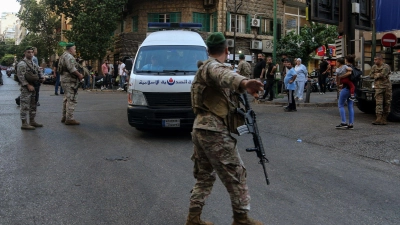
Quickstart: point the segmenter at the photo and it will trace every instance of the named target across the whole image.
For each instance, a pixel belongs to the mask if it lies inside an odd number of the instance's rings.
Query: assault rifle
[[[75,85],[76,86],[70,87],[73,89],[74,93],[74,94],[73,98],[75,98],[76,95],[79,88],[79,87],[83,86],[84,82],[84,79],[83,79],[79,81],[78,79]]]
[[[237,128],[239,135],[250,133],[252,134],[255,147],[246,149],[247,152],[256,152],[257,156],[260,160],[259,163],[262,165],[267,185],[269,185],[270,184],[265,166],[265,163],[268,163],[269,161],[266,157],[261,138],[259,134],[258,128],[256,122],[256,116],[255,112],[251,109],[247,96],[247,93],[244,93],[240,95],[240,102],[244,105],[245,109],[245,110],[241,108],[237,108],[237,112],[243,116],[245,120],[245,124]]]

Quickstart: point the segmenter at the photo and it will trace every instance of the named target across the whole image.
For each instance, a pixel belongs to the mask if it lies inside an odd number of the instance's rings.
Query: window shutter
[[[210,32],[210,14],[204,14],[203,21],[204,19],[203,28],[204,28],[203,31]]]
[[[249,34],[251,33],[251,16],[249,13],[246,18],[246,33]]]
[[[153,13],[149,13],[148,16],[148,22],[159,22],[159,14]]]
[[[181,13],[179,12],[175,12],[177,13],[170,13],[170,22],[181,22]]]
[[[230,20],[231,20],[230,16],[231,16],[230,12],[227,12],[226,19],[226,31],[231,31],[230,24]]]
[[[132,19],[132,32],[138,32],[138,16],[133,16]]]
[[[213,31],[216,32],[217,32],[218,20],[218,15],[217,11],[213,13]]]
[[[258,34],[261,35],[262,34],[263,24],[263,18],[262,20],[260,16],[258,16],[257,19],[260,19],[260,27],[258,29]]]

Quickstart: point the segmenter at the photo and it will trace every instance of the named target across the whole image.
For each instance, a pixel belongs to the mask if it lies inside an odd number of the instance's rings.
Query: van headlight
[[[133,90],[128,94],[128,104],[133,105],[138,105],[147,106],[147,102],[143,93],[144,92]]]
[[[372,82],[371,87],[372,88],[376,87],[374,86],[374,82]]]

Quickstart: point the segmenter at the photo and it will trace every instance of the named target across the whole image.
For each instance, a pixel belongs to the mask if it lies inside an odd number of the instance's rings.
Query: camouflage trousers
[[[392,88],[390,87],[386,87],[388,88],[376,88],[375,91],[376,109],[376,113],[377,115],[386,114],[390,113],[390,109],[392,97]]]
[[[192,133],[192,140],[194,144],[194,152],[191,158],[194,163],[194,168],[193,172],[194,176],[197,181],[191,192],[190,204],[190,208],[201,208],[205,205],[205,200],[210,194],[217,175],[225,186],[229,194],[233,211],[239,213],[243,213],[250,210],[250,197],[248,193],[248,189],[246,179],[246,170],[241,159],[236,146],[236,139],[233,138],[228,131],[217,132],[199,129],[194,129]]]
[[[76,83],[66,82],[61,82],[61,85],[64,91],[63,105],[62,116],[67,118],[65,119],[68,120],[73,120],[74,118],[73,114],[76,107],[78,94],[77,92],[75,93],[73,88],[76,86]]]
[[[29,118],[32,119],[34,119],[36,115],[36,111],[37,107],[36,100],[35,101],[36,94],[35,90],[31,92],[32,91],[29,91],[27,87],[21,87],[20,92],[21,90],[20,101],[20,116],[21,120],[27,120],[27,116],[29,113]]]

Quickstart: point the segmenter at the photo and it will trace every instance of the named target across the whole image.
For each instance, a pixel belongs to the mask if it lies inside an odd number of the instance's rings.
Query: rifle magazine
[[[237,127],[238,135],[241,136],[241,135],[249,133],[249,130],[247,125],[244,125]]]

